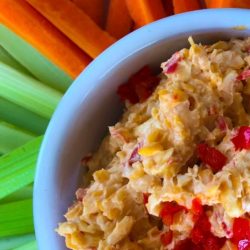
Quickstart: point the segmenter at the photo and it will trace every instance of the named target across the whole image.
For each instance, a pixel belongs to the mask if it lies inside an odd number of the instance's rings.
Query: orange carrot
[[[82,71],[91,60],[84,52],[73,43],[42,16],[23,0],[0,0],[0,22],[12,30],[25,40],[28,42],[56,65],[74,78]]]
[[[120,38],[124,36],[128,33],[130,32],[132,24],[132,20],[129,14],[128,9],[126,4],[126,0],[111,0],[110,3],[108,13],[106,26],[106,30],[114,37],[119,39]]]
[[[172,0],[162,0],[165,11],[167,16],[173,15],[174,13],[173,8],[173,4]]]
[[[229,0],[205,0],[207,8],[215,8],[230,7],[231,3],[229,3],[233,1]]]
[[[250,1],[246,0],[205,0],[206,2],[206,6],[209,8],[231,8],[229,7],[238,8],[250,8]]]
[[[136,24],[136,27],[140,27],[159,19],[160,19],[166,16],[163,5],[161,1],[162,0],[126,0],[127,6],[130,14],[132,18]]]
[[[174,12],[176,14],[185,12],[195,10],[201,9],[200,1],[198,0],[173,0]]]
[[[104,1],[102,0],[70,0],[74,3],[81,9],[94,21],[100,26],[102,26],[103,22],[104,12]]]
[[[108,34],[108,33],[104,31],[87,15],[73,3],[69,0],[25,0],[28,2],[43,15],[50,21],[60,30],[74,42],[82,49],[93,58],[99,55],[99,54],[113,43],[115,42],[115,39]]]

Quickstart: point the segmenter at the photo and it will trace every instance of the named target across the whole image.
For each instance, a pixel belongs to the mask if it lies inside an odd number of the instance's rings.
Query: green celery
[[[34,232],[33,224],[32,205],[32,199],[26,199],[28,200],[24,200],[0,205],[0,237],[4,237],[32,233]]]
[[[55,108],[62,97],[61,93],[51,88],[44,85],[40,82],[28,76],[23,74],[0,62],[0,96],[8,100],[45,118],[49,119],[53,113]]]
[[[72,82],[73,81],[69,76],[56,66],[52,63],[29,44],[19,37],[13,32],[4,26],[0,24],[0,36],[1,38],[0,43],[8,53],[12,55],[19,63],[23,65],[38,79],[42,82],[50,86],[63,92],[65,92]]]
[[[38,135],[44,134],[45,131],[49,121],[49,119],[46,119],[15,104],[5,99],[0,97],[0,119],[19,127],[32,132]]]
[[[28,74],[30,74],[30,72],[15,60],[0,44],[0,61],[23,73]]]
[[[30,184],[33,182],[34,178],[35,167],[40,146],[43,136],[40,136],[20,147],[16,149],[11,152],[0,157],[0,199],[1,199]]]
[[[33,234],[27,234],[23,235],[13,236],[5,237],[1,237],[0,240],[0,249],[3,250],[7,250],[14,249],[35,240],[35,235]]]
[[[0,152],[3,154],[7,153],[16,148],[35,138],[35,135],[27,131],[21,129],[10,124],[0,120]]]
[[[30,242],[25,244],[19,247],[12,249],[13,250],[38,250],[37,244],[36,241],[32,241]]]
[[[33,195],[33,185],[31,184],[32,185],[28,185],[22,188],[0,200],[0,204],[3,204],[16,201],[27,199],[31,199]],[[1,250],[1,246],[0,248]]]

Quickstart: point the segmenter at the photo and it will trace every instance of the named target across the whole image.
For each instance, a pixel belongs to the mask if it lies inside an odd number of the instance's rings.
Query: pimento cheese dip
[[[198,250],[250,250],[250,72],[250,38],[221,41],[209,46],[194,43],[189,37],[190,47],[178,51],[169,59],[161,64],[162,72],[159,77],[153,75],[151,71],[146,67],[119,88],[118,92],[126,104],[126,109],[120,121],[109,129],[109,134],[103,141],[98,151],[90,157],[85,157],[84,165],[89,171],[84,177],[84,188],[79,188],[76,193],[76,200],[65,215],[66,221],[59,225],[57,232],[65,238],[67,247],[76,250],[185,250],[193,249]]]

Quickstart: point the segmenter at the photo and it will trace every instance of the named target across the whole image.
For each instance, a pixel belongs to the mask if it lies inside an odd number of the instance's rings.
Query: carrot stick
[[[104,1],[102,0],[70,0],[74,3],[88,15],[93,21],[100,26],[102,26],[103,22],[104,12]]]
[[[132,20],[129,14],[128,9],[126,4],[126,0],[111,0],[110,3],[108,13],[106,26],[106,30],[114,37],[119,39],[120,38],[124,36],[130,32],[132,24]]]
[[[50,21],[60,30],[74,42],[82,49],[93,58],[99,55],[99,54],[113,43],[115,42],[115,39],[106,32],[101,29],[95,22],[80,9],[74,4],[69,0],[25,0],[28,2],[43,15]]]
[[[173,3],[172,0],[162,0],[165,11],[167,16],[173,15],[174,13],[173,7]]]
[[[244,0],[205,0],[206,2],[206,6],[209,8],[231,8],[250,8],[250,1]]]
[[[60,68],[74,78],[83,70],[90,61],[90,58],[66,37],[52,25],[42,16],[23,0],[0,0],[0,20],[1,22],[23,38]]]
[[[219,8],[226,7],[230,7],[231,1],[232,0],[205,0],[207,8]]]
[[[162,18],[166,16],[161,0],[126,0],[127,6],[130,14],[132,18],[136,24],[136,27],[140,27],[157,20]]]
[[[198,0],[173,0],[174,12],[176,14],[185,12],[195,10],[201,9],[200,1]]]

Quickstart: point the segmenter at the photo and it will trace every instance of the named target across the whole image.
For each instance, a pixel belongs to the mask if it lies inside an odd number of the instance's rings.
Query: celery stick
[[[30,242],[25,244],[19,247],[11,249],[14,250],[38,250],[37,244],[36,241],[32,241]]]
[[[30,132],[24,130],[14,126],[10,124],[0,120],[0,152],[3,154],[7,153],[16,148],[35,138],[35,135]]]
[[[0,199],[0,204],[4,204],[6,203],[13,202],[26,199],[32,199],[33,193],[33,184],[26,186],[9,195],[2,199]],[[1,250],[1,246],[0,248]]]
[[[37,114],[45,118],[49,119],[53,113],[55,108],[63,95],[59,92],[42,84],[42,83],[28,76],[23,74],[0,62],[0,96]]]
[[[28,199],[24,200],[0,205],[0,237],[4,237],[32,233],[34,232],[33,224],[32,205],[32,199]]]
[[[23,73],[30,75],[30,72],[15,60],[1,45],[0,48],[0,61]]]
[[[30,242],[35,240],[35,235],[33,234],[24,234],[26,235],[4,237],[0,238],[0,249],[3,250],[9,250],[15,248],[16,248],[25,244],[30,243]]]
[[[34,178],[35,167],[40,146],[43,137],[40,136],[13,151],[0,157],[0,199],[1,199],[33,182]]]
[[[56,66],[53,64],[46,58],[35,49],[22,39],[10,30],[4,26],[0,24],[0,43],[4,48],[6,50],[21,64],[25,66],[34,76],[42,82],[50,86],[63,92],[65,92],[72,82],[72,80],[69,76]]]
[[[0,97],[0,119],[4,120],[9,123],[13,124],[17,126],[32,132],[38,135],[44,134],[45,131],[49,121],[49,119],[46,119],[19,106]]]

